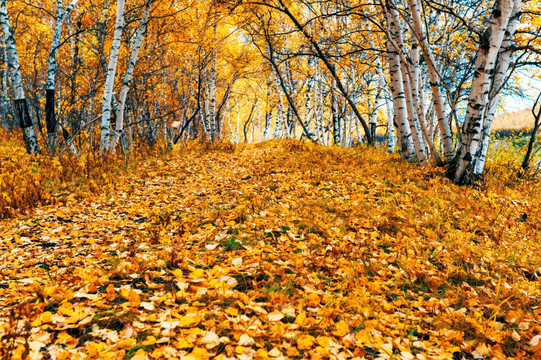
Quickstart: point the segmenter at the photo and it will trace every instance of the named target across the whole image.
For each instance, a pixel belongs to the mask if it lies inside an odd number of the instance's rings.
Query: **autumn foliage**
[[[84,165],[68,178],[62,163],[42,157],[20,156],[2,159],[2,196],[17,183],[19,197],[10,207],[35,201],[49,203],[1,222],[0,355],[14,359],[123,358],[140,359],[279,358],[436,359],[503,358],[530,359],[541,357],[540,290],[541,260],[540,183],[514,174],[508,162],[492,162],[487,171],[508,174],[509,184],[488,181],[482,188],[459,188],[443,178],[441,169],[410,164],[378,149],[326,147],[294,141],[277,140],[255,145],[181,146],[168,153],[149,155],[146,161],[137,163],[137,172],[114,171],[116,165],[96,166],[84,182]],[[96,192],[88,179],[94,179],[104,190]],[[54,196],[59,189],[65,189],[66,196]],[[115,177],[115,188],[105,179]]]

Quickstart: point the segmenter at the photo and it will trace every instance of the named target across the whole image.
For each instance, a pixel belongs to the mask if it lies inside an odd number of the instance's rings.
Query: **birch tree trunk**
[[[409,123],[417,159],[421,164],[426,164],[427,162],[424,143],[422,134],[420,130],[419,118],[416,110],[417,106],[415,106],[413,98],[413,91],[411,85],[412,85],[407,76],[405,67],[408,65],[403,63],[401,67],[402,71],[403,87],[404,85],[406,103]]]
[[[40,151],[38,142],[29,112],[28,105],[24,90],[18,54],[14,35],[14,31],[10,23],[6,5],[6,0],[0,1],[0,25],[2,29],[4,42],[7,56],[7,65],[10,76],[11,83],[14,99],[14,112],[17,119],[22,130],[27,152],[31,154]]]
[[[276,124],[275,128],[274,137],[276,139],[281,138],[282,129],[283,125],[284,110],[284,106],[280,87],[278,78],[273,68],[273,74],[275,89],[276,93],[278,97],[278,107],[276,117]]]
[[[403,85],[401,66],[399,57],[397,53],[399,51],[393,47],[391,43],[392,39],[396,38],[396,28],[393,23],[393,21],[386,8],[386,22],[389,34],[388,33],[389,39],[387,42],[387,57],[391,82],[390,86],[393,98],[394,111],[398,134],[399,151],[402,157],[408,160],[411,159],[413,147],[411,131],[407,115],[407,109],[405,93]]]
[[[409,7],[413,22],[413,27],[419,39],[422,50],[427,64],[428,74],[429,75],[433,99],[441,134],[444,155],[445,161],[450,161],[453,156],[453,145],[449,127],[445,117],[443,105],[444,102],[441,94],[439,76],[435,64],[434,56],[430,50],[419,12],[417,0],[408,0],[408,7]]]
[[[137,63],[140,50],[145,35],[149,17],[151,1],[147,1],[144,8],[140,24],[135,36],[135,40],[126,72],[124,78],[119,98],[115,131],[113,138],[108,149],[114,152],[120,138],[124,130],[124,118],[126,101],[129,90],[135,67]]]
[[[54,35],[48,60],[47,80],[45,89],[46,93],[46,102],[45,106],[46,118],[46,123],[48,139],[48,147],[50,152],[53,153],[56,151],[57,141],[57,135],[56,131],[57,125],[55,106],[55,76],[58,70],[57,63],[57,55],[61,39],[64,20],[71,12],[77,4],[78,0],[74,0],[64,11],[63,4],[63,0],[57,0],[57,13],[56,17]]]
[[[387,116],[388,128],[387,135],[388,139],[387,146],[387,151],[392,153],[395,149],[395,132],[393,116],[392,111],[392,104],[389,98],[388,89],[387,91],[385,77],[383,71],[382,64],[378,56],[376,59],[376,65],[378,76],[378,88],[383,94],[385,102]],[[371,44],[372,48],[374,46]]]
[[[480,174],[475,174],[476,164],[480,158],[482,150],[481,142],[484,123],[484,113],[486,108],[496,62],[511,15],[514,3],[512,0],[496,0],[492,12],[489,24],[481,38],[476,63],[473,81],[471,86],[465,121],[463,127],[462,141],[456,159],[456,169],[451,168],[449,174],[457,184],[472,184]]]
[[[217,126],[216,111],[216,77],[217,55],[216,40],[217,42],[217,21],[214,25],[214,33],[212,43],[212,57],[210,73],[210,86],[209,90],[210,100],[210,106],[208,114],[210,131],[210,139],[213,143],[216,139]]]
[[[415,84],[415,79],[408,68],[409,65],[404,56],[402,29],[398,12],[395,6],[390,4],[389,8],[390,26],[393,30],[392,37],[392,44],[396,51],[397,52],[402,78],[404,94],[408,119],[416,156],[418,161],[423,164],[427,162],[423,138],[420,128],[419,119],[417,112],[418,107],[414,104],[415,94],[413,93]],[[415,47],[411,50],[415,53],[419,49]],[[414,64],[414,66],[418,66],[418,64]]]
[[[390,101],[388,96],[386,96],[385,99],[387,116],[388,128],[387,135],[388,139],[387,146],[387,151],[391,153],[395,152],[395,136],[394,117],[392,111],[392,105]]]
[[[368,120],[369,118],[369,125],[370,133],[372,137],[375,137],[377,124],[377,117],[378,97],[379,97],[378,90],[376,90],[376,93],[374,98],[374,102],[372,105],[370,100],[370,96],[368,96],[367,100],[369,111]]]
[[[238,87],[237,89],[235,101],[237,115],[236,130],[236,137],[235,137],[237,145],[240,141],[240,112],[239,108],[238,91]]]
[[[4,67],[0,67],[0,115],[4,125],[6,129],[10,129],[13,125],[10,120],[10,116],[9,111],[7,99],[8,98],[7,91],[7,71],[4,70]],[[3,40],[0,44],[0,61],[5,64],[6,63],[5,50]]]
[[[520,19],[520,13],[522,6],[522,0],[515,0],[512,14],[505,32],[505,37],[502,43],[498,56],[493,79],[489,96],[489,101],[482,130],[482,149],[479,159],[476,163],[474,174],[479,175],[483,173],[485,163],[490,140],[491,126],[496,114],[497,108],[500,98],[501,91],[507,77],[510,66],[510,62],[511,56],[514,50],[514,38]]]
[[[341,145],[341,133],[340,118],[338,112],[337,103],[336,98],[334,92],[333,93],[331,89],[331,106],[333,134],[333,137],[334,145]]]
[[[123,29],[124,21],[124,12],[125,0],[117,0],[117,4],[115,26],[112,45],[109,60],[105,83],[102,110],[101,126],[100,149],[100,154],[108,150],[111,136],[110,131],[110,123],[112,107],[111,106],[116,72]]]

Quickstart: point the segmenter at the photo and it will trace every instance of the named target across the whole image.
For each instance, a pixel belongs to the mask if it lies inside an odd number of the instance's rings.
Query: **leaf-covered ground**
[[[254,147],[205,152],[177,150],[140,168],[136,177],[119,176],[115,191],[95,198],[63,197],[59,204],[38,208],[31,214],[0,222],[0,320],[1,354],[16,358],[47,359],[107,358],[158,359],[258,358],[371,359],[532,359],[541,357],[541,239],[540,185],[526,181],[509,188],[492,183],[481,189],[455,187],[442,177],[442,170],[411,165],[378,150],[326,148],[299,143],[273,141]]]

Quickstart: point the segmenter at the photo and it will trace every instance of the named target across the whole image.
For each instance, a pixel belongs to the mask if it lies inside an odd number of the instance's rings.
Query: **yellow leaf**
[[[135,353],[133,357],[130,359],[135,360],[147,360],[149,359],[148,354],[143,350],[145,349],[138,349]]]
[[[329,347],[329,343],[331,339],[332,338],[325,336],[321,336],[323,337],[318,337],[316,340],[319,345],[324,348],[328,348]]]
[[[298,348],[302,350],[309,349],[311,348],[315,341],[315,339],[313,336],[309,335],[300,335],[297,339],[297,344]]]
[[[200,269],[197,269],[191,273],[190,274],[190,278],[195,279],[205,278],[205,274],[204,270]]]
[[[65,302],[61,304],[57,311],[59,314],[68,316],[72,314],[74,311],[73,305],[72,304],[68,302]]]
[[[199,348],[197,347],[193,349],[193,350],[187,358],[192,358],[195,360],[208,360],[209,358],[207,353],[205,349]]]
[[[129,339],[124,339],[120,340],[117,344],[117,347],[121,349],[128,349],[133,348],[136,344],[137,343],[136,339],[131,338]]]
[[[295,320],[295,324],[297,324],[300,326],[307,326],[309,322],[308,323],[307,317],[305,312],[300,312],[298,316],[297,316]]]
[[[226,313],[232,316],[238,316],[239,312],[237,308],[229,307],[225,310]]]
[[[181,327],[186,328],[192,327],[196,325],[201,321],[201,317],[198,315],[194,315],[192,316],[185,316],[181,318],[178,325]]]
[[[139,306],[141,302],[140,296],[136,291],[132,290],[129,293],[128,299],[129,301],[129,305],[132,307],[139,307]]]
[[[116,299],[117,295],[117,293],[113,285],[114,284],[109,284],[107,288],[106,289],[106,299],[109,301],[113,301]]]
[[[258,349],[256,353],[256,357],[259,359],[267,359],[268,357],[268,351],[267,353],[266,349]]]
[[[78,340],[73,337],[66,332],[67,331],[63,331],[58,334],[58,335],[56,343],[64,345],[68,348],[74,348],[78,345]]]
[[[329,357],[329,352],[326,348],[319,346],[317,346],[315,350],[316,352],[322,356],[327,357]]]
[[[141,344],[145,346],[151,345],[155,344],[157,340],[156,337],[152,336],[153,335],[148,335],[145,339]]]
[[[194,346],[193,345],[192,342],[184,338],[179,338],[176,344],[177,348],[182,349],[190,348]]]
[[[61,351],[60,353],[56,355],[56,359],[59,360],[70,360],[72,358],[73,354],[68,351]]]
[[[105,343],[101,342],[97,343],[92,343],[88,345],[85,346],[85,348],[91,358],[97,358],[99,355],[104,349],[106,345]]]
[[[343,320],[342,320],[335,324],[336,329],[337,330],[333,331],[333,335],[340,337],[342,337],[348,334],[350,330],[349,329],[349,325]]]
[[[87,317],[88,314],[85,308],[78,307],[74,309],[69,317],[65,322],[69,324],[74,324]]]
[[[369,344],[371,343],[369,331],[368,331],[364,329],[359,331],[355,334],[356,341],[357,340],[363,344]]]

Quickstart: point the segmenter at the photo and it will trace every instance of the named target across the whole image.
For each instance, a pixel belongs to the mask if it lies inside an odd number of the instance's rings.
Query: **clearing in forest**
[[[525,180],[509,187],[487,182],[483,188],[458,187],[443,178],[442,170],[410,164],[376,149],[327,148],[298,142],[274,141],[255,146],[206,151],[178,150],[140,166],[135,176],[118,176],[115,190],[100,196],[81,198],[66,195],[58,204],[39,207],[30,214],[0,222],[0,353],[15,358],[47,359],[108,358],[155,359],[263,358],[410,359],[532,359],[541,357],[541,281],[541,222],[540,185]]]

